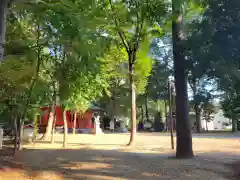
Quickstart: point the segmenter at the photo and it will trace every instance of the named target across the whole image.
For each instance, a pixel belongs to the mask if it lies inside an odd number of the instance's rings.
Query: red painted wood
[[[94,111],[88,110],[81,116],[80,117],[79,113],[77,117],[76,128],[92,128],[92,122],[93,112]],[[42,126],[47,126],[48,121],[50,112],[51,111],[51,107],[41,107],[43,108],[39,108],[43,111],[43,115],[41,116],[41,120],[39,125]],[[63,126],[64,124],[62,117],[63,117],[63,111],[61,107],[59,106],[57,106],[56,109],[56,126]],[[66,114],[67,121],[68,125],[68,128],[73,128],[74,122],[74,116],[70,113],[73,113],[73,111],[67,111]]]

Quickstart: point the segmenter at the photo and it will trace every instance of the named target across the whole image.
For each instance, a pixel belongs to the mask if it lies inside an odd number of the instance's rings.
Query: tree
[[[214,105],[213,104],[208,102],[209,103],[204,103],[203,106],[203,114],[202,112],[203,116],[204,121],[205,119],[206,125],[206,131],[208,131],[208,122],[211,122],[212,121],[214,117],[214,116],[212,115],[216,113],[216,109]]]
[[[154,102],[156,104],[155,111],[153,116],[161,111],[162,119],[162,117],[166,117],[166,121],[167,121],[167,104],[166,104],[168,97],[168,85],[169,77],[172,76],[172,66],[171,68],[172,60],[172,49],[171,38],[168,36],[166,36],[162,38],[155,38],[152,43],[150,47],[151,56],[154,58],[153,68],[152,69],[151,74],[148,79],[148,83],[146,89],[146,93],[148,97],[149,100]],[[164,102],[165,102],[165,106],[166,108],[159,108],[163,103]],[[145,104],[150,103],[149,101]],[[166,125],[167,127],[167,122]]]
[[[85,105],[90,106],[91,102],[102,96],[102,91],[108,89],[107,62],[100,60],[109,47],[109,40],[99,30],[99,26],[96,27],[97,21],[92,24],[88,22],[89,18],[96,14],[95,10],[87,1],[80,1],[68,2],[42,1],[38,4],[31,4],[27,3],[20,6],[13,6],[7,22],[7,32],[5,58],[14,60],[7,62],[1,66],[1,80],[5,82],[6,86],[2,87],[1,93],[7,91],[6,99],[1,99],[5,107],[14,106],[14,111],[21,119],[29,114],[31,106],[39,107],[48,105],[53,106],[56,104],[66,108],[65,110],[72,109],[86,109]],[[15,79],[8,75],[10,69],[19,79]],[[65,125],[65,140],[66,138],[66,119],[64,119]],[[20,89],[16,91],[12,87]],[[16,75],[18,69],[20,74]],[[22,102],[25,106],[20,106]],[[22,61],[15,61],[20,59]],[[85,16],[87,12],[88,16]]]
[[[205,51],[204,47],[201,47],[197,42],[201,41],[199,38],[199,30],[196,28],[199,22],[197,21],[193,21],[192,23],[188,25],[188,31],[184,45],[186,49],[185,53],[187,58],[188,83],[190,86],[191,90],[193,94],[193,102],[192,100],[193,105],[193,109],[195,113],[196,117],[196,129],[197,133],[200,133],[201,129],[201,104],[208,100],[210,97],[209,98],[210,93],[208,93],[210,90],[206,88],[214,85],[211,82],[212,79],[207,76],[208,70],[211,68],[208,62],[208,58],[205,58]]]
[[[2,62],[4,57],[4,49],[5,43],[6,27],[7,18],[9,7],[14,3],[18,3],[22,1],[23,0],[2,0],[0,6],[0,62]]]
[[[237,130],[237,123],[240,118],[240,112],[239,108],[240,102],[240,95],[238,94],[227,94],[221,103],[221,106],[223,110],[224,114],[224,116],[232,120],[232,132],[236,132]]]
[[[5,41],[6,25],[6,19],[8,6],[9,0],[3,0],[0,5],[0,61],[4,60],[3,59],[4,49]]]
[[[177,147],[176,156],[180,158],[187,158],[193,156],[192,143],[192,139],[191,130],[188,117],[188,102],[187,85],[187,81],[186,62],[184,52],[184,48],[182,43],[184,38],[183,29],[182,24],[183,26],[183,19],[182,4],[177,1],[172,1],[172,12],[173,16],[172,25],[173,47],[174,70],[174,74],[176,94],[176,120],[177,142]]]
[[[131,93],[131,134],[130,141],[128,145],[132,145],[134,142],[136,134],[136,100],[135,69],[136,64],[138,64],[138,58],[139,54],[144,51],[140,50],[144,44],[143,42],[147,43],[148,32],[152,26],[153,27],[156,22],[157,18],[161,17],[165,12],[165,6],[163,2],[151,0],[152,1],[141,1],[137,0],[129,1],[121,0],[123,1],[113,1],[109,0],[106,9],[108,11],[110,11],[109,15],[112,21],[113,31],[118,34],[120,40],[120,44],[125,50],[128,56],[128,66],[129,78]],[[160,28],[158,25],[157,27],[159,30]],[[147,56],[148,51],[145,55]]]
[[[189,40],[194,41],[190,44],[195,48],[191,48],[192,53],[195,58],[199,59],[201,63],[205,61],[204,73],[213,79],[217,83],[218,87],[218,91],[224,92],[222,97],[224,100],[223,102],[225,110],[230,109],[234,110],[234,107],[228,108],[231,103],[233,104],[235,98],[238,93],[239,80],[237,71],[239,68],[239,54],[236,50],[238,47],[239,28],[238,24],[239,20],[237,17],[239,13],[239,3],[237,0],[236,2],[222,1],[220,6],[218,1],[215,0],[211,1],[206,0],[205,3],[207,7],[199,20],[193,24],[195,31],[193,31]],[[233,118],[233,115],[227,117]],[[223,42],[229,42],[227,44]]]

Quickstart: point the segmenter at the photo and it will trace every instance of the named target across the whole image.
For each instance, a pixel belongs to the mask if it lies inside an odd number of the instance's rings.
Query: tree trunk
[[[192,87],[194,102],[194,106],[196,125],[196,132],[199,133],[201,132],[201,112],[200,105],[197,98],[197,86],[196,79],[193,75],[192,80],[192,84],[191,88]]]
[[[53,123],[52,127],[51,140],[51,144],[54,144],[55,140],[55,130],[57,118],[56,117],[56,104],[54,110]]]
[[[52,133],[54,119],[55,107],[56,106],[52,106],[51,108],[51,112],[50,112],[47,126],[46,131],[44,135],[44,140],[49,140]]]
[[[177,145],[176,158],[189,158],[193,157],[192,142],[192,136],[191,129],[189,121],[188,103],[187,84],[187,73],[185,67],[185,63],[184,48],[182,44],[183,37],[182,22],[183,17],[180,5],[173,1],[172,7],[173,13],[173,18],[175,18],[172,23],[173,45],[174,70],[175,81],[176,95],[176,129],[177,141]]]
[[[206,132],[208,132],[208,122],[209,121],[205,120],[206,126]]]
[[[167,132],[168,130],[168,121],[167,108],[167,102],[168,101],[164,100],[165,110],[164,108],[165,112],[165,128]]]
[[[111,118],[110,116],[111,120],[115,120],[114,119],[116,115],[116,111],[115,98],[115,93],[116,92],[112,91],[111,100],[111,107],[110,114]]]
[[[140,106],[141,112],[141,117],[143,124],[144,122],[144,113],[143,106]]]
[[[57,107],[60,107],[61,105],[60,98],[59,85],[57,82],[54,86],[53,84],[54,90],[54,97],[55,101],[54,106],[55,106],[54,111],[54,116],[53,120],[54,119],[52,128],[51,143],[53,144],[55,140],[55,132],[57,117]]]
[[[8,1],[10,0],[1,0],[0,7],[0,64],[3,61],[4,53],[5,38],[6,30],[6,21]]]
[[[22,150],[23,141],[24,133],[24,120],[23,119],[19,119],[19,123],[18,134],[19,138],[18,139],[18,150]]]
[[[18,131],[19,133],[18,128],[18,112],[14,118],[14,137],[15,135],[14,144],[14,153],[15,155],[18,148],[19,135]]]
[[[73,130],[73,134],[76,134],[76,126],[77,116],[77,112],[75,110],[74,115],[74,119]]]
[[[147,122],[149,122],[149,117],[148,104],[148,98],[146,93],[145,95],[145,113]]]
[[[136,89],[134,79],[134,68],[133,63],[130,63],[132,61],[129,61],[129,78],[130,82],[131,90],[131,133],[130,140],[128,144],[128,146],[129,146],[133,145],[135,140],[136,134]]]
[[[33,120],[34,130],[32,142],[35,143],[36,139],[37,139],[38,131],[38,117],[36,113],[36,112],[33,113],[33,117],[34,121]]]
[[[233,118],[232,119],[232,132],[234,132],[232,133],[237,132],[237,119]]]
[[[195,107],[196,122],[196,132],[199,133],[201,132],[201,110],[198,104],[196,104]]]
[[[67,142],[68,128],[66,114],[66,110],[63,111],[63,115],[64,129],[64,134],[63,143],[63,147],[66,148],[67,146]]]

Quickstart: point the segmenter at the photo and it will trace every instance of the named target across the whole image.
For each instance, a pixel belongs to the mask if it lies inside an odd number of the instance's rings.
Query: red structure
[[[94,114],[93,110],[89,109],[83,114],[77,113],[76,128],[83,129],[89,129],[93,127],[92,122],[93,112]],[[46,127],[47,127],[48,122],[50,113],[51,111],[51,107],[42,107],[41,110],[43,111],[43,115],[40,118],[39,126],[43,128]],[[64,125],[63,118],[63,110],[61,107],[57,106],[56,109],[56,126],[62,126]],[[68,128],[73,128],[74,124],[74,111],[67,111],[66,114]]]

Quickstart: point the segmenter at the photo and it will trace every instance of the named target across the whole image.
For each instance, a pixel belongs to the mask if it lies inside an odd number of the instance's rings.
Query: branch
[[[144,23],[144,18],[145,20],[144,14],[144,10],[142,7],[141,16],[142,17],[140,21],[138,21],[139,19],[138,12],[137,15],[137,21],[138,25],[136,31],[136,39],[134,44],[134,48],[136,51],[139,47],[139,44],[140,38],[142,31]]]
[[[40,66],[42,62],[42,58],[40,56],[41,51],[41,47],[40,46],[37,50],[37,60],[36,71],[35,75],[32,80],[28,93],[27,97],[27,101],[24,108],[21,118],[21,124],[24,123],[24,119],[28,108],[31,100],[32,92],[37,80],[38,80],[39,73],[40,69]],[[40,39],[40,28],[38,24],[37,29],[37,44],[39,43]]]
[[[128,53],[130,53],[130,49],[131,47],[129,43],[130,42],[126,42],[127,40],[126,36],[119,26],[117,20],[115,16],[114,9],[112,3],[112,2],[113,1],[109,0],[109,2],[113,16],[112,17],[118,32],[118,36],[119,35],[122,42]]]
[[[145,16],[143,15],[145,15],[144,10],[144,8],[143,7],[140,14],[141,18],[141,21],[138,13],[136,14],[137,16],[137,20],[136,29],[135,36],[133,42],[134,40],[134,43],[133,50],[135,54],[138,48],[139,48],[140,36],[141,36],[144,23]],[[136,58],[133,58],[132,60],[133,62],[131,63],[135,63],[134,62]]]
[[[190,79],[188,77],[188,82],[190,87],[192,90],[194,94],[196,93],[195,90],[196,89],[192,86],[194,85],[192,84]],[[195,96],[195,95],[194,95],[194,96]]]

